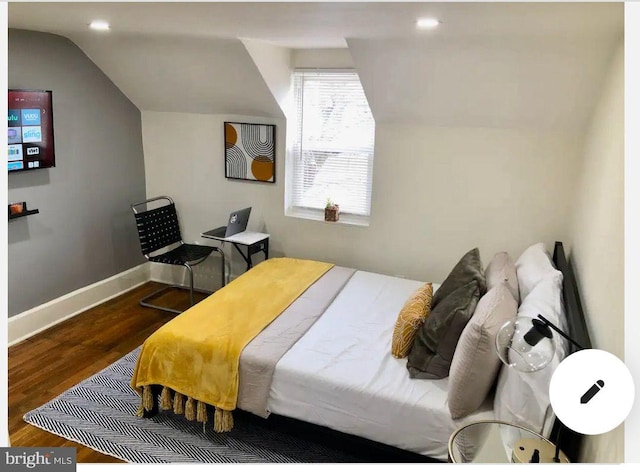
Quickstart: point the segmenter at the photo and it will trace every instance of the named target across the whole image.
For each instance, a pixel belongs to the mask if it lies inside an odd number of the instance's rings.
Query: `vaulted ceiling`
[[[359,74],[377,122],[414,122],[437,126],[473,126],[583,130],[600,87],[609,59],[623,35],[624,11],[622,3],[338,3],[111,3],[9,3],[9,27],[61,34],[76,43],[141,110],[281,116],[282,112],[261,70],[241,41],[249,39],[292,50],[347,47]],[[433,31],[417,31],[415,25],[416,18],[433,15],[443,23]],[[88,23],[96,18],[111,22],[111,31],[99,33],[88,30]]]

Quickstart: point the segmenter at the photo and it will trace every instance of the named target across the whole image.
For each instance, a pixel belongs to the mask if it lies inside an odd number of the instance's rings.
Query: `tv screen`
[[[9,90],[8,95],[8,172],[54,167],[55,163],[53,125],[52,91],[24,90]]]

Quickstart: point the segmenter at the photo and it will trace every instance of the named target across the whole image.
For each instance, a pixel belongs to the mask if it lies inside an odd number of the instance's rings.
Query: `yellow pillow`
[[[392,341],[392,356],[396,358],[403,358],[408,355],[417,334],[431,310],[431,302],[433,294],[432,283],[427,283],[416,291],[406,302],[399,314],[394,329]]]

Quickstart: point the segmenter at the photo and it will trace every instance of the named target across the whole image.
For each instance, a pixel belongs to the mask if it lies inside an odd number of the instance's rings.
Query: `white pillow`
[[[568,324],[565,312],[562,292],[563,280],[562,272],[556,271],[556,273],[549,275],[539,282],[531,292],[527,298],[522,302],[518,310],[518,316],[526,316],[532,318],[536,318],[540,314],[564,332],[568,334]],[[556,355],[563,359],[567,355],[569,348],[568,342],[561,336],[556,331],[552,330],[553,335],[556,343]]]
[[[547,276],[554,274],[562,274],[555,267],[549,254],[546,250],[543,243],[537,243],[526,249],[520,256],[515,263],[519,289],[520,301],[522,302],[539,282]]]
[[[542,370],[531,373],[521,372],[503,365],[498,376],[498,380],[494,400],[494,411],[497,419],[527,427],[548,437],[551,432],[554,416],[550,405],[549,392],[549,384],[554,371],[568,351],[568,343],[553,330],[556,346],[556,354],[550,363]],[[565,332],[567,325],[566,316],[562,299],[562,273],[555,271],[538,283],[523,301],[518,311],[518,317],[536,317],[539,313]]]

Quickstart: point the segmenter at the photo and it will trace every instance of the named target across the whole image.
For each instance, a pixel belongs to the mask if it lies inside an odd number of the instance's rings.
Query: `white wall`
[[[291,49],[276,46],[262,41],[246,39],[241,39],[242,43],[256,65],[265,83],[278,103],[284,114],[286,116],[291,106],[291,71],[292,67],[291,63],[292,53]]]
[[[235,115],[214,115],[153,112],[142,112],[142,129],[145,164],[147,170],[146,189],[148,198],[160,195],[168,195],[176,201],[184,241],[210,245],[218,245],[214,241],[201,238],[200,233],[226,224],[231,211],[249,206],[253,207],[248,227],[249,230],[269,232],[271,228],[265,222],[275,220],[274,215],[282,213],[282,185],[284,178],[284,163],[279,160],[284,144],[284,120]],[[230,180],[225,180],[223,121],[231,121],[276,124],[276,184]],[[218,262],[212,257],[194,270],[196,286],[211,290],[218,287],[220,278]],[[172,273],[183,277],[184,269],[160,265],[152,269],[152,277],[170,277]],[[232,269],[236,274],[245,269],[241,257],[232,253],[232,247],[228,246],[225,250],[227,257],[234,257]],[[278,239],[274,238],[270,253],[279,250]]]
[[[463,252],[477,245],[486,264],[496,251],[508,251],[515,257],[530,244],[542,240],[551,248],[553,241],[565,238],[570,198],[574,193],[577,140],[568,136],[504,130],[432,128],[418,126],[382,125],[377,128],[371,224],[369,228],[284,217],[284,120],[230,116],[143,112],[142,121],[148,196],[168,194],[175,198],[182,222],[185,239],[196,240],[201,232],[225,223],[230,211],[250,204],[253,208],[248,229],[270,232],[272,254],[324,260],[351,267],[421,280],[442,281]],[[224,176],[222,122],[229,119],[275,123],[277,127],[276,185],[226,180]],[[241,261],[235,260],[234,271],[242,269]]]
[[[346,48],[340,49],[296,49],[292,51],[292,66],[295,68],[354,68],[354,63],[350,53],[350,50]]]
[[[377,125],[371,231],[376,234],[376,244],[390,249],[379,255],[377,266],[394,266],[396,271],[415,277],[427,277],[434,281],[442,280],[459,257],[468,249],[478,245],[485,265],[497,251],[508,251],[515,259],[527,246],[542,240],[550,250],[554,241],[564,239],[575,179],[574,169],[577,163],[578,138],[570,135],[481,128],[431,128],[417,125]]]
[[[571,245],[570,258],[574,266],[593,347],[611,352],[624,360],[624,60],[623,43],[622,41],[610,65],[608,77],[593,115],[590,127],[586,135],[584,155],[570,236]],[[624,428],[620,427],[610,433],[589,438],[583,451],[585,462],[624,462]]]

